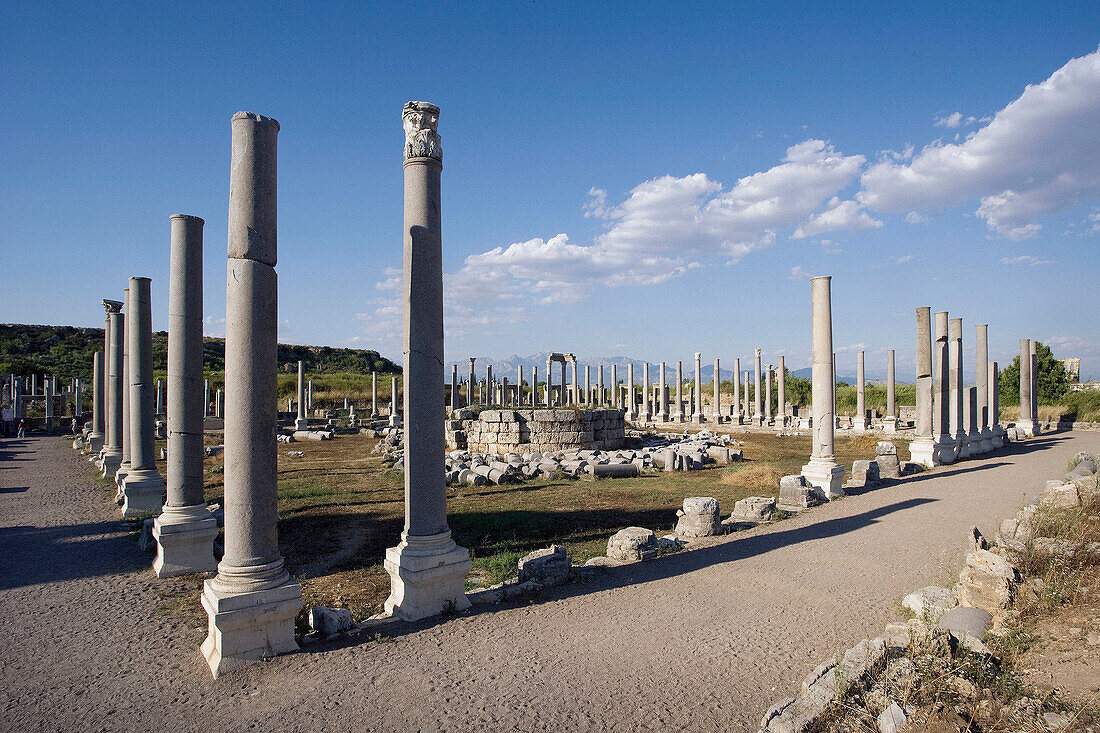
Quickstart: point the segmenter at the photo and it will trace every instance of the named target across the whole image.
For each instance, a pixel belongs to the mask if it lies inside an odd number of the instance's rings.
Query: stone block
[[[682,510],[677,512],[678,519],[675,534],[682,537],[701,537],[721,534],[723,530],[719,514],[719,504],[717,500],[711,497],[691,497],[684,500]]]
[[[1049,488],[1040,496],[1040,503],[1045,506],[1053,508],[1074,508],[1082,505],[1079,489],[1074,483],[1067,483]]]
[[[954,592],[949,589],[937,586],[927,586],[907,594],[902,600],[902,605],[909,610],[917,617],[934,623],[945,613],[958,605]]]
[[[735,522],[747,522],[758,523],[770,521],[775,511],[777,503],[775,497],[747,497],[736,502],[732,513],[729,519]]]
[[[960,575],[960,588],[959,599],[960,605],[984,609],[995,615],[1000,613],[1011,606],[1019,579],[1019,575],[1015,567],[1006,559],[987,550],[974,550],[967,554],[966,566]]]
[[[658,542],[655,534],[650,530],[638,527],[629,527],[618,532],[608,540],[607,557],[622,562],[651,559],[656,556]]]
[[[849,485],[855,487],[872,487],[878,484],[879,478],[879,469],[877,461],[871,460],[855,460],[853,464],[851,477],[849,480]]]
[[[565,547],[555,545],[547,549],[537,550],[521,558],[518,563],[518,579],[521,584],[530,580],[535,581],[544,587],[556,586],[566,582],[569,578],[571,563]]]
[[[824,493],[816,487],[812,486],[803,475],[789,475],[781,478],[780,485],[780,493],[777,505],[780,510],[797,512],[803,509],[815,506],[826,501]]]
[[[352,614],[348,609],[337,609],[321,606],[312,606],[309,613],[309,625],[311,629],[327,636],[350,630],[354,624]]]
[[[958,607],[948,611],[941,616],[937,624],[939,628],[946,630],[958,643],[974,651],[980,650],[984,645],[978,646],[992,624],[993,616],[987,611],[979,608],[969,607]]]

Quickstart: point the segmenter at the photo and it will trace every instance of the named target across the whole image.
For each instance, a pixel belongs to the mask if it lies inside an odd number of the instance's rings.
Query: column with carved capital
[[[443,397],[443,294],[441,226],[441,188],[442,152],[437,127],[439,108],[426,102],[408,102],[403,109],[403,122],[406,138],[404,157],[403,293],[404,302],[405,452],[405,523],[400,543],[386,551],[384,565],[391,578],[391,593],[385,603],[386,612],[409,621],[436,615],[447,609],[460,611],[470,605],[464,591],[465,576],[472,566],[467,550],[455,544],[447,523],[445,475],[438,468],[444,464],[444,427],[438,413]]]
[[[812,295],[812,390],[811,394],[813,411],[812,454],[808,463],[802,469],[801,474],[813,485],[821,489],[829,500],[844,495],[842,486],[845,469],[835,460],[834,377],[831,317],[831,276],[819,276],[811,279]],[[757,375],[759,372],[759,350],[757,350]]]
[[[122,459],[122,436],[124,415],[122,398],[123,392],[123,305],[122,301],[102,300],[107,314],[107,322],[105,331],[106,347],[106,433],[98,464],[102,470],[102,477],[113,479]]]

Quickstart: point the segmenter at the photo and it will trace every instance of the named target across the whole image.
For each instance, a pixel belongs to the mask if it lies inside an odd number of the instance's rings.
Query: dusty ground
[[[950,577],[962,561],[965,529],[974,523],[990,535],[1001,518],[1038,493],[1046,477],[1059,474],[1076,450],[1100,451],[1100,433],[1045,436],[986,458],[920,475],[900,484],[844,499],[777,525],[735,535],[713,546],[619,569],[597,582],[560,588],[540,603],[494,608],[432,624],[410,625],[389,639],[310,648],[212,681],[197,650],[204,632],[178,619],[170,584],[155,581],[103,485],[90,480],[88,465],[57,437],[0,443],[0,635],[0,700],[7,729],[202,729],[336,730],[543,729],[640,729],[737,730],[753,728],[765,706],[787,694],[818,661],[872,634],[898,614],[898,600],[905,591]]]

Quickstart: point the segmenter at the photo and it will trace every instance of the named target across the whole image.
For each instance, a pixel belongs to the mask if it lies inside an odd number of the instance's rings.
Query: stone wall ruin
[[[620,409],[527,409],[523,410],[484,410],[479,413],[469,410],[456,410],[447,422],[446,437],[448,449],[500,454],[511,452],[581,450],[607,450],[623,448],[625,437],[625,412]]]

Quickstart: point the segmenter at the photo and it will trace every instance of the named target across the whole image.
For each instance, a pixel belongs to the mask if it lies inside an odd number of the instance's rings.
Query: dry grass
[[[734,467],[723,469],[723,474],[720,481],[722,485],[744,488],[763,487],[777,487],[783,474],[775,463],[761,461],[743,463]],[[768,494],[775,493],[769,490]]]

